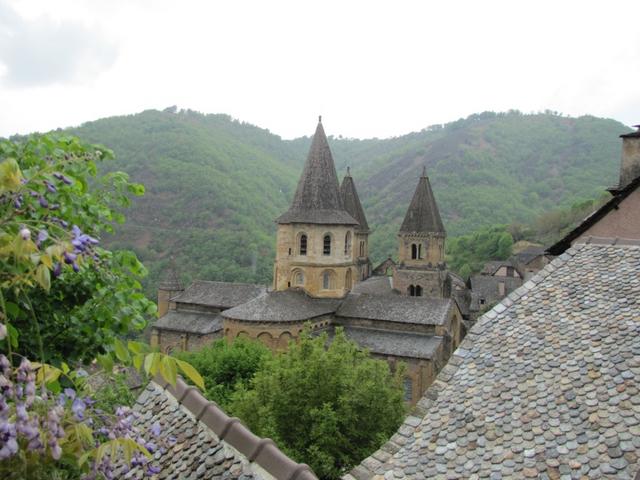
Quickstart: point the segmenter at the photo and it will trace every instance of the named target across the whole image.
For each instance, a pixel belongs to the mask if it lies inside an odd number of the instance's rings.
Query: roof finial
[[[426,165],[423,165],[422,176],[422,177],[426,177],[427,176],[426,173]]]
[[[318,118],[319,123],[323,122],[322,121],[322,117],[320,114]]]
[[[350,168],[351,167],[347,166],[347,176],[350,176]]]

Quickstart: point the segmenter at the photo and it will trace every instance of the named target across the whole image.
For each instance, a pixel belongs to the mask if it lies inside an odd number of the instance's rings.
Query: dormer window
[[[324,236],[323,243],[323,255],[327,256],[331,255],[331,236],[328,234]]]

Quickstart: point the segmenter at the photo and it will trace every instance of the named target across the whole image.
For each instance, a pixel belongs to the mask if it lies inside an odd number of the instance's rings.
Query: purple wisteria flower
[[[19,233],[22,239],[26,241],[27,240],[31,238],[31,231],[27,228],[23,226],[20,231]]]

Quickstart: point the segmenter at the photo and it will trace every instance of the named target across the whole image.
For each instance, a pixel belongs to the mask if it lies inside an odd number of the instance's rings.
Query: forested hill
[[[116,151],[117,159],[106,168],[126,170],[134,180],[144,183],[148,191],[144,198],[135,200],[111,245],[134,248],[150,269],[149,292],[154,291],[159,271],[165,266],[171,254],[175,255],[185,277],[217,280],[270,282],[275,239],[274,218],[285,210],[291,198],[310,143],[309,137],[286,141],[264,129],[233,120],[225,115],[204,115],[191,111],[168,110],[98,120],[70,130],[85,140],[104,144]],[[423,165],[426,166],[450,238],[488,225],[528,221],[548,210],[598,196],[606,186],[616,183],[620,154],[619,134],[629,131],[620,122],[592,117],[569,118],[549,113],[526,115],[516,111],[498,114],[487,112],[392,139],[359,140],[329,137],[340,178],[350,165],[373,232],[370,244],[374,261],[396,252],[395,234],[407,207]],[[325,130],[331,134],[331,120],[325,122]],[[309,122],[309,133],[314,132],[315,122]]]

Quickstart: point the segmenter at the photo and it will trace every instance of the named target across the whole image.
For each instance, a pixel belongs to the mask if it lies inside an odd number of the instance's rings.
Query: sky
[[[397,136],[487,110],[556,111],[570,116],[589,115],[613,118],[631,126],[640,122],[640,30],[637,25],[637,1],[444,1],[318,1],[64,0],[0,0],[0,136],[66,127],[109,116],[132,114],[148,109],[163,109],[173,105],[206,113],[223,113],[260,126],[287,139],[312,134],[320,113],[328,134],[360,138]]]

